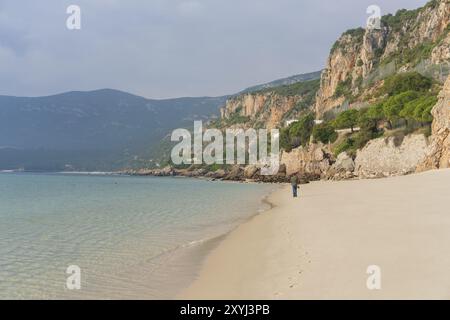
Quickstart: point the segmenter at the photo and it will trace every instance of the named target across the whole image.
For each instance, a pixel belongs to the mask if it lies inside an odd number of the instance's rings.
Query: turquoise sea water
[[[275,187],[266,185],[215,182],[178,178],[158,178],[142,177],[7,173],[0,175],[0,299],[56,299],[93,299],[170,298],[191,281],[206,251],[215,245],[219,237],[263,208],[262,199]],[[81,290],[68,290],[66,286],[66,270],[72,264],[81,268]]]

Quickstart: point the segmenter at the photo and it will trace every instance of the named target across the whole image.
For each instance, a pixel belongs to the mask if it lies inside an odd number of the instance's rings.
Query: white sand
[[[415,175],[375,180],[366,180],[335,182],[318,182],[300,187],[301,198],[291,199],[290,185],[271,195],[270,200],[276,207],[244,224],[231,233],[208,257],[198,279],[179,298],[196,299],[384,299],[450,298],[450,170],[441,170]],[[368,290],[366,284],[368,276],[366,270],[369,265],[378,265],[381,269],[381,290]]]

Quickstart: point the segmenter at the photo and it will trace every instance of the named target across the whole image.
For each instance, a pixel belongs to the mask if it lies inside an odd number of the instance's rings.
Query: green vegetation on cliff
[[[404,92],[409,91],[424,92],[429,90],[432,88],[433,82],[431,79],[424,76],[416,72],[408,72],[406,73],[401,73],[388,77],[385,81],[381,92],[390,96]]]
[[[365,33],[365,29],[360,27],[361,28],[350,29],[343,33],[340,39],[336,41],[333,45],[331,49],[331,54],[338,49],[340,49],[344,47],[341,41],[342,37],[346,36],[350,36],[352,40],[353,43],[356,44],[362,43],[363,38]]]
[[[298,146],[308,144],[312,135],[314,142],[333,143],[333,150],[336,155],[344,151],[354,156],[357,150],[362,148],[371,140],[386,134],[404,134],[416,131],[427,132],[422,129],[429,128],[432,121],[431,110],[436,103],[438,90],[434,81],[415,72],[409,72],[394,75],[386,79],[383,86],[378,90],[378,102],[361,109],[351,109],[343,111],[332,118],[326,119],[324,123],[314,125],[314,119],[311,114],[304,115],[300,120],[281,131],[281,147],[288,151]],[[342,133],[338,139],[337,129],[349,129],[348,133]]]
[[[280,134],[280,145],[284,150],[289,151],[294,148],[298,147],[302,145],[304,146],[308,144],[314,127],[314,116],[312,113],[308,113],[300,118],[299,121],[292,124],[286,128],[282,128]]]
[[[226,124],[228,125],[232,125],[245,123],[249,121],[251,119],[247,116],[245,116],[241,114],[243,108],[240,105],[240,107],[236,109],[237,110],[226,119]]]
[[[371,95],[370,89],[388,76],[407,70],[415,70],[442,83],[448,73],[449,63],[444,42],[449,37],[450,27],[448,16],[448,11],[444,8],[442,0],[432,0],[425,5],[414,10],[401,9],[394,14],[389,14],[381,17],[381,30],[368,30],[361,28],[351,29],[343,33],[332,47],[324,85],[322,97],[327,100],[323,108],[336,107],[337,99],[343,97],[349,103],[364,104],[368,95]],[[343,68],[347,69],[343,78]],[[432,51],[439,47],[440,50]],[[331,98],[328,93],[332,93]]]
[[[450,23],[437,39],[430,39],[422,42],[414,46],[411,46],[412,38],[416,36],[411,30],[407,32],[417,20],[421,12],[428,9],[433,9],[437,7],[439,1],[434,0],[427,3],[424,7],[413,10],[408,10],[404,9],[400,10],[394,15],[389,14],[381,18],[382,25],[390,29],[388,41],[395,35],[400,35],[400,40],[398,44],[398,49],[393,53],[384,59],[381,63],[385,65],[391,62],[395,62],[398,67],[409,64],[410,65],[415,66],[422,61],[430,58],[432,50],[437,46],[441,44],[443,40],[450,32]]]
[[[350,76],[344,81],[340,81],[337,86],[335,91],[334,96],[337,98],[343,96],[347,98],[347,99],[351,98],[352,93],[351,91],[352,81],[352,77]]]
[[[338,135],[335,129],[331,123],[321,123],[323,124],[315,125],[312,132],[312,133],[314,140],[314,142],[321,142],[325,144],[335,142],[338,137]]]
[[[239,107],[232,111],[226,116],[211,123],[211,127],[222,128],[234,125],[252,126],[254,128],[262,128],[266,127],[267,116],[281,103],[285,103],[284,97],[294,97],[295,103],[282,117],[279,124],[281,126],[283,122],[299,116],[304,113],[314,105],[316,94],[320,85],[320,79],[315,79],[277,87],[273,88],[269,88],[239,95],[232,98],[234,103]],[[243,115],[243,106],[247,95],[253,95],[257,101],[257,96],[265,96],[263,107],[252,115]]]
[[[334,127],[337,129],[343,129],[350,128],[352,132],[354,131],[354,127],[358,124],[358,119],[359,115],[358,110],[352,109],[343,112],[338,115],[334,121]]]
[[[318,89],[320,85],[320,79],[311,80],[302,82],[295,83],[290,85],[283,85],[278,87],[265,89],[258,91],[256,91],[252,94],[262,94],[270,92],[282,96],[314,96]]]

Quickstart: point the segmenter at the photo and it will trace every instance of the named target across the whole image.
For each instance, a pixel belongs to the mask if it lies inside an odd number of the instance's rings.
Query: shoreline
[[[4,219],[4,225],[13,238],[1,246],[7,268],[17,270],[17,278],[0,284],[3,298],[24,297],[50,299],[173,299],[180,290],[192,282],[206,257],[229,232],[259,213],[270,208],[264,198],[278,186],[244,185],[235,182],[221,183],[208,182],[197,179],[174,179],[127,177],[66,176],[61,174],[37,175],[30,173],[5,174],[1,187],[3,199],[10,199],[2,206],[3,212],[24,213],[16,218]],[[62,271],[68,262],[80,266],[85,274],[81,291],[66,291],[59,285],[57,265]],[[27,266],[20,262],[16,248],[31,240],[19,234],[34,234],[38,232],[47,236],[35,247],[45,253],[39,255],[32,250],[20,250],[20,255],[32,264],[40,264],[39,277],[22,270]],[[25,199],[15,190],[20,190],[29,197]],[[30,221],[26,225],[17,223],[22,220]],[[42,223],[34,223],[38,214]],[[50,197],[56,201],[45,201],[45,197]],[[55,223],[45,223],[56,217]],[[29,209],[29,203],[33,203],[33,208]],[[81,207],[78,199],[83,199]],[[47,250],[50,245],[54,250]]]
[[[241,226],[250,222],[257,217],[266,213],[273,209],[275,206],[269,199],[272,194],[282,189],[279,184],[274,184],[275,189],[268,193],[268,194],[261,198],[260,202],[261,204],[259,209],[253,212],[247,217],[242,219],[242,221],[233,226],[230,230],[218,234],[210,238],[196,241],[180,246],[174,249],[183,255],[182,261],[189,261],[191,268],[190,272],[191,274],[190,281],[186,282],[181,288],[174,289],[171,291],[176,293],[171,298],[175,299],[194,283],[201,272],[205,263],[211,254],[230,236]],[[224,181],[222,182],[234,183],[238,183],[235,181]],[[193,252],[195,258],[190,257]]]
[[[210,250],[202,259],[197,278],[192,281],[190,285],[181,290],[175,299],[191,300],[190,299],[196,300],[213,299],[222,299],[219,297],[211,297],[210,293],[203,292],[203,289],[197,287],[199,286],[203,286],[203,282],[209,282],[209,277],[215,277],[216,270],[215,259],[224,254],[223,249],[228,250],[228,244],[236,245],[235,240],[240,238],[242,232],[246,232],[247,229],[257,227],[254,222],[258,223],[259,220],[274,214],[273,211],[282,204],[277,202],[277,198],[280,193],[284,193],[286,189],[291,187],[288,184],[272,183],[278,187],[262,199],[261,203],[267,204],[269,208],[260,212],[258,212],[251,216],[231,230],[220,236],[221,240],[217,242],[215,247]]]
[[[446,215],[450,182],[450,170],[440,170],[411,175],[369,180],[322,181],[300,186],[300,199],[291,198],[290,187],[286,186],[272,192],[268,198],[274,207],[241,224],[227,235],[207,256],[196,280],[178,294],[177,299],[405,299],[442,299],[450,297],[450,274],[450,259],[444,255],[450,243],[450,215]],[[381,268],[382,290],[369,290],[367,286],[367,267],[377,265]]]

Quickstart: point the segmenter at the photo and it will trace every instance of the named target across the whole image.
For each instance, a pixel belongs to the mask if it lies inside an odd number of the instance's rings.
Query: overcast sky
[[[384,14],[395,12],[398,8],[415,8],[425,4],[426,0],[170,0],[0,0],[0,94],[8,95],[29,96],[45,95],[74,90],[90,90],[102,88],[111,88],[123,90],[150,98],[161,98],[185,96],[215,96],[234,93],[246,87],[295,74],[323,69],[331,46],[340,34],[347,29],[364,25],[367,18],[366,9],[370,4],[377,4]],[[67,30],[66,25],[66,9],[72,3],[81,7],[81,30]]]

